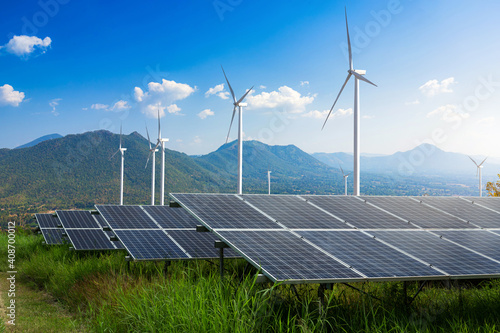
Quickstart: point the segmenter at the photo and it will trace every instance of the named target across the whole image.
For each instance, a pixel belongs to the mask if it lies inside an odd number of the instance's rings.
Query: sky
[[[230,93],[222,71],[223,66],[237,99],[253,86],[245,101],[249,105],[243,109],[244,140],[258,140],[271,145],[295,145],[307,152],[353,152],[353,79],[349,81],[323,130],[322,126],[347,75],[348,65],[346,29],[344,11],[346,6],[355,68],[366,70],[366,77],[378,87],[360,82],[361,152],[373,154],[390,154],[411,149],[422,143],[431,143],[446,151],[500,157],[498,140],[500,92],[500,45],[498,41],[500,2],[492,0],[476,1],[452,0],[322,1],[263,1],[259,0],[159,1],[4,0],[0,7],[0,148],[13,148],[50,133],[65,135],[104,129],[119,133],[121,123],[125,134],[136,131],[146,136],[146,124],[153,142],[157,136],[157,114],[160,109],[163,136],[169,138],[168,148],[191,154],[207,154],[225,143],[233,108]],[[235,120],[228,140],[237,139],[237,124]]]

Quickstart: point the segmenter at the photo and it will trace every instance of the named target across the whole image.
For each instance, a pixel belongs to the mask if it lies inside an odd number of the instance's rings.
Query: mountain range
[[[87,209],[96,204],[116,204],[119,199],[119,183],[120,159],[118,155],[110,159],[119,146],[119,135],[101,130],[42,141],[30,147],[14,149],[0,149],[0,221],[28,219],[31,213],[72,208]],[[420,146],[414,150],[386,156],[366,156],[362,158],[361,190],[362,194],[403,195],[476,195],[477,183],[472,162],[464,155],[443,152],[435,149],[432,157],[419,164],[415,163],[422,149],[434,149]],[[336,160],[338,160],[346,171],[352,163],[352,156],[343,153],[310,155],[293,145],[283,146],[270,146],[257,141],[244,141],[243,193],[267,193],[267,170],[272,170],[272,192],[295,194],[342,194],[344,190],[343,179]],[[191,156],[172,150],[166,149],[166,192],[213,192],[236,193],[237,145],[235,141],[223,145],[215,151],[201,156]],[[124,204],[149,204],[150,198],[151,163],[145,168],[148,152],[148,141],[138,133],[134,132],[123,136],[123,147],[127,148],[125,156]],[[463,170],[468,176],[460,175],[460,168],[455,168],[458,172],[439,173],[441,168],[452,167],[445,163],[463,163],[464,158],[468,162]],[[405,160],[416,168],[414,173],[397,172],[406,165]],[[349,192],[352,192],[352,177],[348,177]],[[157,169],[156,184],[160,183],[160,173]],[[157,153],[156,163],[160,166],[160,157]],[[156,197],[159,202],[159,189],[157,185]]]

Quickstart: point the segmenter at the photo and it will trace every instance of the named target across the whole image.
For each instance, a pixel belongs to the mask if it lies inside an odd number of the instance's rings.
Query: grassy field
[[[495,332],[500,331],[500,281],[494,280],[476,283],[461,281],[461,288],[448,289],[436,282],[427,285],[411,305],[407,306],[402,283],[357,283],[353,285],[369,294],[361,293],[342,284],[334,285],[332,290],[327,290],[323,311],[318,311],[318,285],[301,285],[294,288],[288,285],[256,284],[254,274],[242,275],[246,263],[242,260],[227,260],[225,280],[220,281],[217,262],[201,261],[173,262],[165,273],[163,263],[132,263],[128,269],[123,252],[103,252],[85,253],[70,251],[65,246],[46,246],[42,244],[43,237],[18,230],[16,241],[16,263],[19,281],[29,302],[24,310],[19,310],[20,321],[33,323],[43,318],[44,324],[36,332],[66,331],[95,332]],[[57,303],[60,323],[50,318],[51,308],[37,303]],[[408,283],[408,295],[413,295],[418,287],[418,283]],[[4,259],[0,264],[0,271],[7,271],[7,263]],[[1,233],[0,244],[7,244],[7,236]],[[1,246],[2,258],[7,258],[6,246]]]

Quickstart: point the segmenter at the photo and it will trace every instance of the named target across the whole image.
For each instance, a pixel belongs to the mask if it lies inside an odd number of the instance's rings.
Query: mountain
[[[23,145],[19,146],[14,149],[17,149],[26,148],[34,146],[44,141],[61,138],[63,137],[59,134],[50,134],[38,138],[30,142]]]
[[[405,152],[397,152],[391,155],[381,156],[361,156],[360,161],[362,171],[386,175],[392,175],[396,174],[403,177],[412,176],[463,176],[469,178],[475,177],[476,166],[470,160],[468,156],[460,153],[446,152],[431,144],[421,144],[413,149]],[[344,170],[352,170],[353,160],[353,156],[345,153],[314,153],[313,156],[324,163],[333,167],[338,167],[339,162]],[[500,165],[486,161],[482,173],[484,179],[489,178],[496,178],[496,174],[500,173]],[[479,163],[485,158],[473,157]]]
[[[119,199],[120,159],[118,154],[110,160],[119,145],[120,135],[101,130],[44,141],[34,146],[21,149],[0,149],[0,223],[10,220],[21,221],[29,219],[32,213],[74,208],[89,209],[96,204],[117,204]],[[267,170],[272,170],[272,193],[303,194],[343,194],[344,182],[336,164],[329,166],[294,146],[270,146],[257,141],[244,141],[243,193],[267,193]],[[166,149],[166,192],[236,193],[237,145],[236,141],[224,145],[215,151],[201,156],[192,156]],[[362,194],[401,195],[475,195],[477,180],[472,175],[468,178],[450,175],[443,176],[421,173],[408,174],[395,172],[382,174],[365,171],[366,166],[362,164],[361,189]],[[150,165],[145,169],[146,160],[149,153],[147,140],[138,133],[134,132],[123,136],[123,147],[128,149],[125,153],[124,200],[125,204],[150,204]],[[372,160],[372,170],[384,170],[389,165],[409,159],[414,161],[416,155],[410,151],[389,156],[365,157],[363,161]],[[352,164],[352,156],[346,154],[337,154],[346,167]],[[160,170],[156,172],[156,198],[159,203]],[[352,190],[352,177],[348,177],[348,185],[350,194]],[[427,169],[432,171],[436,164],[428,163]],[[159,167],[161,154],[156,154],[156,162]],[[326,154],[331,164],[334,159]],[[445,154],[444,159],[455,156]]]

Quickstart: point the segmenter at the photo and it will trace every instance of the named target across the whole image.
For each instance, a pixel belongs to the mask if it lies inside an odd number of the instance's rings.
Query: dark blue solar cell
[[[100,229],[66,229],[65,231],[73,246],[75,250],[114,250],[115,248],[112,243],[104,232]]]
[[[64,231],[62,228],[43,228],[45,229],[41,229],[41,231],[47,245],[59,245],[64,243],[64,241],[62,237],[62,235]]]
[[[142,206],[145,211],[150,214],[153,218],[161,227],[165,229],[188,228],[196,228],[196,225],[200,224],[195,218],[186,211],[180,207],[158,206]]]
[[[40,229],[47,228],[57,228],[60,223],[60,222],[57,216],[53,216],[53,214],[35,214],[36,219]]]
[[[124,206],[100,205],[96,205],[97,209],[112,229],[159,229],[159,227],[145,212],[140,206]]]
[[[100,228],[100,227],[92,216],[89,211],[78,211],[72,210],[74,211],[56,211],[56,215],[57,214],[61,223],[65,229],[75,228],[96,229]]]
[[[196,230],[168,230],[167,233],[193,258],[202,259],[200,258],[213,259],[219,257],[219,249],[214,248],[214,243],[218,238],[213,234],[209,232],[196,232]],[[230,248],[228,248],[224,250],[224,257],[230,258],[237,257],[242,257]]]

